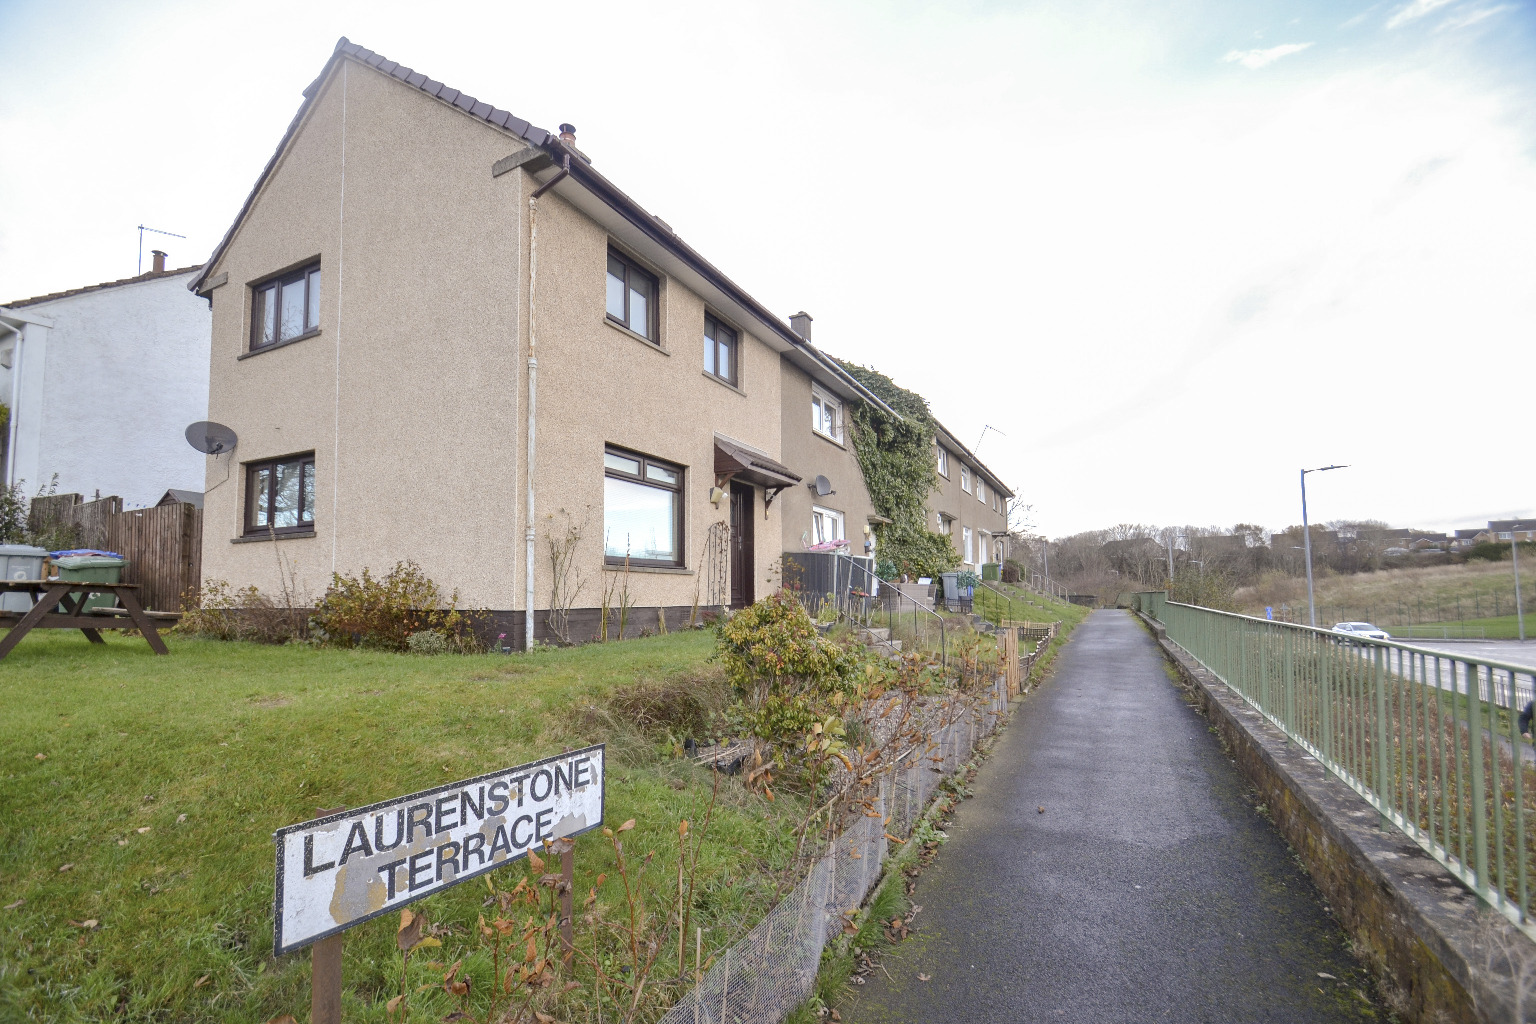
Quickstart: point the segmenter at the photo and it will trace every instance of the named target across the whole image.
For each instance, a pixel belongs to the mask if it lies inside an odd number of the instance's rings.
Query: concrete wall
[[[51,321],[51,326],[27,323],[20,368],[12,354],[0,370],[0,400],[11,403],[14,374],[21,372],[14,467],[7,467],[9,478],[22,481],[29,494],[48,485],[55,473],[59,491],[121,496],[128,507],[154,504],[168,488],[203,489],[203,458],[185,442],[184,428],[206,416],[210,319],[206,303],[186,290],[189,274],[168,275],[31,304],[17,312]]]
[[[1334,916],[1351,937],[1356,955],[1373,969],[1380,992],[1394,1011],[1415,1024],[1450,1022],[1514,1024],[1536,1021],[1536,1003],[1529,991],[1536,974],[1536,944],[1502,916],[1487,907],[1438,862],[1395,827],[1383,827],[1375,809],[1168,638],[1162,623],[1143,617],[1197,708],[1206,716],[1236,765],[1258,792],[1273,821],[1328,902]]]
[[[802,551],[811,538],[813,504],[843,513],[849,554],[865,555],[865,529],[874,510],[853,446],[850,431],[850,407],[844,403],[844,439],[841,444],[811,429],[812,380],[809,374],[786,360],[781,360],[782,444],[783,464],[804,479],[802,485],[787,489],[776,500],[774,511],[782,510],[782,551]],[[819,474],[829,479],[835,494],[817,498],[809,486]]]

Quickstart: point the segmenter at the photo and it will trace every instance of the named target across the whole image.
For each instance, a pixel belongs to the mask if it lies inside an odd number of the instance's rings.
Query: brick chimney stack
[[[165,270],[165,264],[167,253],[157,249],[152,251],[152,273],[163,273]]]
[[[811,341],[811,327],[813,318],[807,313],[802,311],[790,316],[789,321],[792,331],[807,341]]]

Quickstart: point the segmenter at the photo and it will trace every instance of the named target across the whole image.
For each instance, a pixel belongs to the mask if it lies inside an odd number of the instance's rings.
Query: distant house
[[[1536,541],[1536,519],[1514,519],[1512,520],[1489,521],[1487,531],[1491,535],[1491,539],[1507,543],[1516,540],[1520,542],[1531,542]]]
[[[207,407],[211,321],[207,306],[185,288],[199,267],[165,270],[163,253],[156,252],[151,271],[135,277],[14,301],[0,307],[0,400],[11,410],[0,443],[5,485],[19,485],[32,494],[56,480],[58,491],[120,495],[128,506],[151,506],[170,488],[201,491],[205,476],[204,457],[187,445],[183,431],[192,422],[203,419]]]

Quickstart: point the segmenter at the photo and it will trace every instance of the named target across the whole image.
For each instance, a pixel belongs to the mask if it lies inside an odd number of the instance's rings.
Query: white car
[[[1332,632],[1346,641],[1360,639],[1383,640],[1391,640],[1390,634],[1370,623],[1358,622],[1339,622],[1332,628]]]

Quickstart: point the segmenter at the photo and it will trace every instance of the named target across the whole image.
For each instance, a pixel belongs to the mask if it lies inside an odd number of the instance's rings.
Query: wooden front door
[[[749,485],[732,481],[730,488],[730,537],[731,607],[742,608],[752,604],[755,600],[754,589],[754,488]]]

